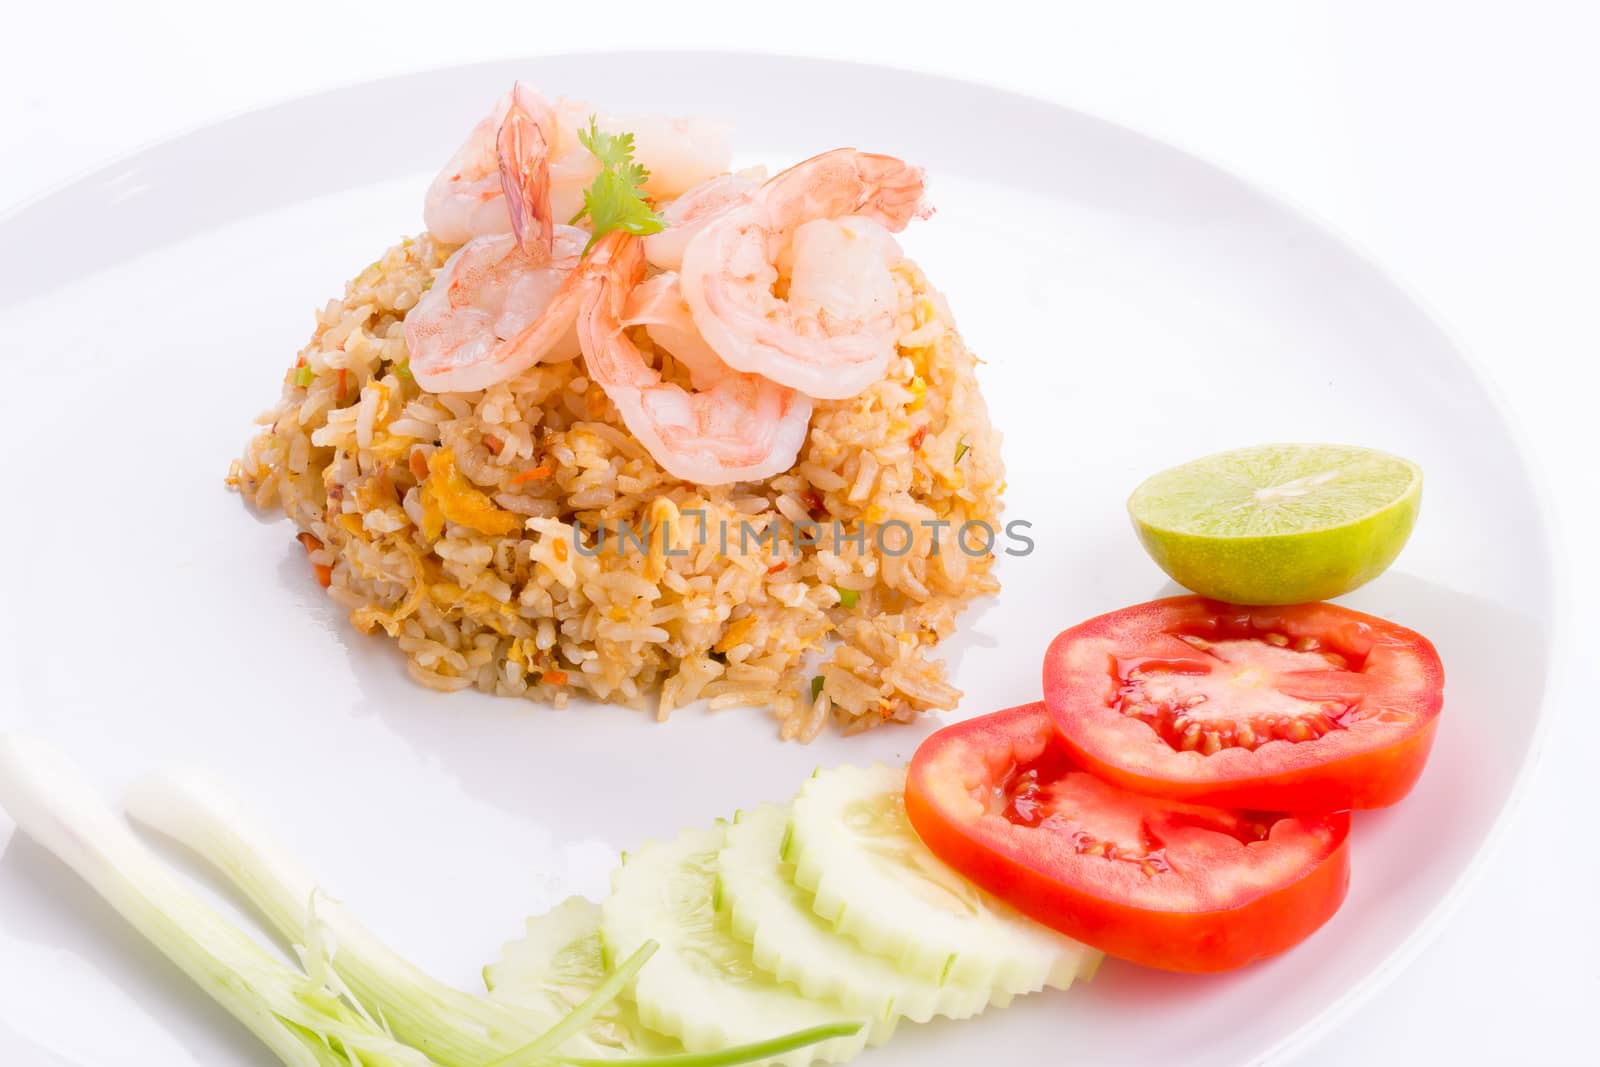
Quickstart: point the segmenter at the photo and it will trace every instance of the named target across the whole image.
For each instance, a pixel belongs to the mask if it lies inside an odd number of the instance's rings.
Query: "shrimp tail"
[[[926,199],[925,169],[892,157],[861,152],[855,159],[862,188],[857,209],[875,216],[888,228],[895,231],[901,230],[913,219],[925,220],[933,215],[935,209]]]
[[[596,322],[615,323],[615,329],[608,332],[621,333],[621,322],[629,296],[640,283],[646,270],[646,262],[642,241],[622,230],[614,230],[595,241],[578,269],[582,276],[583,304],[593,308],[604,308],[604,315],[597,315],[592,311],[585,316]],[[596,345],[596,357],[605,346]]]
[[[519,248],[526,252],[540,246],[547,257],[553,253],[553,217],[551,209],[549,145],[543,128],[535,117],[525,106],[514,88],[513,100],[499,129],[496,140],[496,152],[501,185],[509,212],[513,235]]]

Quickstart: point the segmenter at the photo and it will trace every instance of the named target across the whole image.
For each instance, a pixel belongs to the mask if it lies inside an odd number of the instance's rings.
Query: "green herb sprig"
[[[578,132],[580,143],[601,163],[601,170],[584,194],[584,207],[569,221],[573,226],[586,218],[592,223],[592,236],[586,249],[607,233],[620,230],[639,237],[661,232],[666,227],[662,216],[653,209],[640,190],[651,173],[633,159],[634,139],[632,133],[610,134],[600,129],[595,118],[591,115],[588,129]]]

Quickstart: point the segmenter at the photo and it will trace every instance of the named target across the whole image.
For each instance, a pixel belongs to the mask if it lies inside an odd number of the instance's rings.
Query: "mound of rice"
[[[942,298],[909,260],[897,266],[902,335],[885,379],[849,400],[818,402],[798,464],[766,482],[702,488],[667,476],[626,430],[611,403],[577,360],[538,367],[481,393],[424,394],[409,376],[402,321],[453,249],[424,236],[391,248],[321,312],[314,335],[286,376],[283,392],[227,479],[256,509],[280,509],[297,524],[318,576],[362,632],[382,631],[398,642],[414,680],[435,690],[476,689],[563,706],[572,694],[649,707],[661,718],[702,697],[713,707],[762,706],[776,711],[784,738],[812,739],[831,720],[849,732],[954,706],[959,697],[929,648],[950,634],[969,599],[997,591],[990,554],[973,556],[955,543],[963,522],[996,524],[1004,478],[1000,450],[966,350]],[[822,543],[808,547],[793,523],[820,522]],[[686,380],[660,353],[656,364],[670,380]],[[620,522],[648,536],[617,537]],[[914,532],[905,545],[897,519]]]

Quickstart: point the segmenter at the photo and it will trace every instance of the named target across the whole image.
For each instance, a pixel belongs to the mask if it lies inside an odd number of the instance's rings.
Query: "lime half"
[[[1141,542],[1157,564],[1178,583],[1206,597],[1242,604],[1286,604],[1322,600],[1348,592],[1375,578],[1393,562],[1410,535],[1421,503],[1422,472],[1413,462],[1375,450],[1351,446],[1315,444],[1274,444],[1234,450],[1202,458],[1154,475],[1134,490],[1127,504]]]

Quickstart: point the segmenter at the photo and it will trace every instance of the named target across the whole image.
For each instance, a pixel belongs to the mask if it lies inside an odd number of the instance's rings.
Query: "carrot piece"
[[[925,425],[920,427],[914,432],[909,441],[910,448],[914,451],[920,450],[928,431],[928,427]]]
[[[296,538],[304,547],[308,555],[320,550],[324,547],[322,542],[309,532],[302,532]],[[331,587],[332,568],[328,565],[313,562],[313,567],[318,583],[324,588]]]
[[[553,472],[552,468],[546,464],[541,464],[518,473],[508,480],[508,485],[519,485],[524,483],[549,477]]]
[[[337,400],[342,401],[346,395],[347,375],[347,369],[340,367],[337,377]]]
[[[545,683],[556,686],[564,686],[568,684],[569,677],[566,671],[562,670],[551,670],[543,673],[540,680]]]
[[[766,568],[766,574],[773,574],[778,573],[786,569],[789,564],[787,560],[782,560]]]

